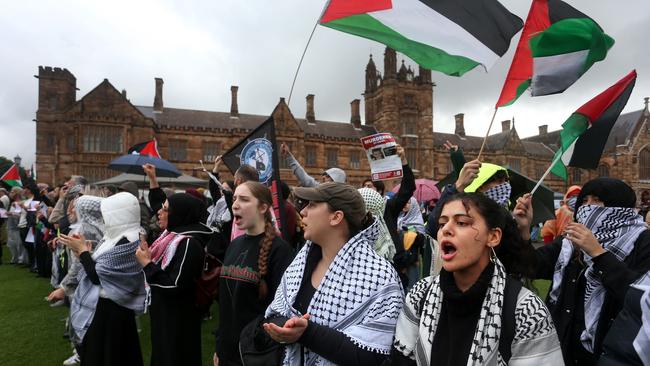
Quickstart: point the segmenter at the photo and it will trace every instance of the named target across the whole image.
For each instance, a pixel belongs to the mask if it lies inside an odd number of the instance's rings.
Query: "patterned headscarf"
[[[104,233],[104,223],[101,211],[101,204],[102,198],[94,196],[85,195],[80,197],[76,200],[75,207],[77,219],[77,223],[71,226],[76,233],[80,233],[88,240],[94,241],[93,245],[102,238]]]
[[[417,201],[414,197],[410,197],[410,203],[411,205],[409,211],[405,213],[400,211],[397,222],[398,230],[402,230],[404,226],[405,227],[413,227],[416,231],[420,233],[424,233],[425,231],[424,223],[422,215],[420,211],[419,205]]]
[[[634,248],[634,244],[641,233],[647,229],[646,224],[633,208],[619,207],[603,207],[595,205],[583,205],[578,208],[576,215],[578,223],[582,224],[592,231],[598,241],[604,249],[616,256],[618,260],[623,261]],[[585,323],[585,329],[581,336],[582,345],[589,351],[593,352],[595,339],[595,335],[606,291],[599,276],[593,268],[592,258],[585,253],[582,253],[583,261],[588,267],[585,273],[586,284],[584,297]],[[548,297],[552,304],[558,301],[565,268],[569,263],[573,255],[574,246],[569,239],[563,238],[562,247],[555,268],[552,287]]]
[[[380,232],[374,244],[375,251],[381,256],[392,262],[394,256],[396,252],[395,244],[393,242],[383,217],[386,205],[385,199],[375,190],[368,188],[362,188],[358,190],[364,201],[367,209],[379,223]]]

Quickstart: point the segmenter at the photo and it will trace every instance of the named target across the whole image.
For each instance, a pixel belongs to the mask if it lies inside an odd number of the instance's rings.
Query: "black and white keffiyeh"
[[[613,207],[603,207],[595,205],[581,205],[578,210],[576,216],[577,222],[582,224],[592,231],[598,241],[604,249],[616,256],[617,260],[624,261],[634,248],[634,244],[641,233],[647,229],[646,224],[633,208]],[[587,269],[585,273],[586,281],[584,299],[585,329],[581,336],[581,341],[586,350],[593,352],[595,339],[595,335],[606,292],[601,280],[593,268],[593,262],[591,257],[583,252],[582,257]],[[574,246],[570,240],[564,238],[562,242],[562,248],[556,263],[552,286],[549,296],[551,303],[556,303],[559,297],[565,268],[570,262],[573,255]]]
[[[75,203],[75,209],[77,218],[77,222],[70,226],[73,233],[83,234],[86,239],[91,241],[95,247],[98,241],[103,237],[105,228],[101,210],[101,204],[102,198],[94,196],[85,195],[78,198]]]
[[[641,308],[641,325],[638,333],[633,342],[633,346],[639,357],[645,366],[650,365],[650,272],[648,272],[638,280],[632,286],[644,292],[641,298],[640,306]]]
[[[412,196],[409,201],[411,206],[408,212],[400,212],[397,221],[397,226],[398,230],[403,230],[404,227],[413,227],[417,232],[421,233],[425,233],[425,229],[424,222],[417,199]]]
[[[102,286],[93,284],[83,269],[78,273],[79,284],[75,292],[70,311],[71,324],[74,331],[75,343],[80,344],[93,320],[100,295],[113,301],[119,305],[132,310],[138,314],[144,312],[146,303],[145,278],[142,268],[136,260],[134,253],[140,244],[140,240],[115,246],[97,258],[95,268]]]
[[[362,197],[366,205],[367,210],[372,214],[375,219],[379,224],[379,233],[374,244],[375,251],[381,256],[392,262],[393,259],[396,252],[395,244],[393,243],[392,238],[383,217],[386,206],[386,200],[375,190],[368,188],[360,188],[358,190]]]
[[[314,295],[308,308],[310,321],[340,331],[361,348],[386,355],[390,353],[397,319],[403,303],[402,287],[398,275],[388,261],[378,255],[371,246],[379,233],[379,226],[377,222],[348,241],[339,252],[329,267]],[[302,316],[293,306],[303,278],[307,257],[313,243],[308,241],[287,269],[272,302],[266,311],[266,317],[281,315],[287,317]],[[297,344],[287,345],[283,365],[299,365],[301,358],[300,352],[301,346]],[[331,365],[332,363],[306,348],[304,357],[304,365]]]
[[[224,196],[221,196],[213,205],[208,208],[209,215],[207,221],[207,226],[221,230],[222,226],[233,219],[228,209],[226,200]]]
[[[430,276],[419,281],[410,291],[406,298],[404,306],[400,314],[396,331],[394,347],[404,355],[416,361],[418,366],[427,366],[433,364],[430,355],[434,354],[433,343],[440,318],[443,298],[444,294],[440,285],[440,276]],[[518,296],[515,312],[515,333],[511,349],[513,351],[508,365],[562,364],[561,350],[550,314],[540,299],[523,287]],[[467,365],[507,365],[499,352],[499,347],[506,280],[505,268],[497,259],[492,277],[485,296],[467,360]]]
[[[509,182],[506,182],[499,185],[493,187],[483,192],[486,196],[494,201],[501,206],[507,208],[509,204],[509,201],[512,190],[512,188]]]

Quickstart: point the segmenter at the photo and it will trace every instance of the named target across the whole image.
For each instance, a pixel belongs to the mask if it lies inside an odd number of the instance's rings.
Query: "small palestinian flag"
[[[578,167],[588,169],[596,169],[610,133],[621,112],[625,106],[634,87],[637,75],[635,69],[628,75],[581,107],[564,122],[560,140],[561,147],[556,153],[554,160],[561,154],[561,160],[556,163],[551,172],[565,180],[568,176],[566,166]]]
[[[22,187],[22,182],[20,177],[18,168],[17,168],[16,164],[13,164],[0,178],[0,182],[1,181],[8,185],[12,187]]]
[[[380,42],[406,55],[425,68],[439,71],[452,76],[460,76],[479,65],[483,65],[487,71],[508,49],[512,38],[523,26],[522,20],[510,12],[496,0],[461,0],[447,1],[425,0],[367,0],[361,1],[339,0],[331,0],[327,5],[320,20],[320,25]]]
[[[533,0],[518,46],[496,107],[511,105],[529,87],[533,96],[539,96],[560,93],[567,89],[574,83],[596,62],[603,60],[614,43],[613,39],[604,33],[598,24],[589,17],[560,0]]]
[[[157,141],[154,139],[149,141],[137,144],[128,149],[128,154],[143,155],[151,156],[152,157],[161,158],[157,145]]]

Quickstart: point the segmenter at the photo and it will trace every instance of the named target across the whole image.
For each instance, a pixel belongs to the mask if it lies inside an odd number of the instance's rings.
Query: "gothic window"
[[[581,169],[577,168],[574,168],[572,174],[572,180],[573,184],[581,184],[582,182],[582,173]]]
[[[337,167],[338,165],[338,150],[336,149],[327,149],[326,152],[327,166],[330,167]]]
[[[597,173],[599,177],[609,177],[609,167],[605,164],[600,164],[597,169]]]
[[[412,105],[414,101],[414,98],[412,94],[405,94],[404,97],[404,105],[407,106]]]
[[[203,145],[203,162],[207,164],[207,163],[214,162],[219,153],[219,143],[217,142],[204,142]]]
[[[312,146],[306,146],[306,166],[310,166],[311,167],[316,166],[316,147]]]
[[[47,152],[53,152],[55,144],[56,144],[56,137],[54,133],[55,132],[46,132],[44,150]]]
[[[536,179],[540,179],[543,175],[544,174],[546,169],[542,166],[537,166],[536,169]]]
[[[350,168],[355,169],[359,169],[360,167],[360,152],[355,150],[350,152]]]
[[[512,169],[518,172],[521,172],[521,161],[520,159],[510,158],[508,162],[508,164],[510,167]]]
[[[401,116],[402,126],[402,133],[405,135],[417,135],[417,127],[416,116],[414,115],[403,115]]]
[[[639,156],[638,162],[639,170],[639,180],[650,180],[650,147],[646,147],[640,151]]]
[[[66,147],[68,152],[72,153],[76,152],[76,137],[73,133],[66,136]]]
[[[83,132],[83,151],[93,153],[121,153],[124,151],[123,144],[122,128],[118,127],[104,126],[85,126]]]
[[[183,140],[169,140],[169,156],[170,160],[175,161],[185,161],[187,158],[187,141]]]
[[[417,160],[417,149],[410,148],[405,150],[406,158],[409,165],[411,169],[416,170],[418,169]]]

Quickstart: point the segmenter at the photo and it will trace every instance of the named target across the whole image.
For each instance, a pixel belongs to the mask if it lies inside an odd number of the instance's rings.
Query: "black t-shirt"
[[[277,288],[286,269],[293,259],[295,253],[289,245],[279,237],[274,238],[269,257],[268,272],[265,278],[269,290],[266,298],[260,300],[258,296],[260,278],[258,265],[259,247],[264,234],[253,236],[245,234],[232,241],[226,252],[221,274],[219,291],[220,321],[217,343],[217,353],[219,357],[227,362],[240,363],[239,348],[239,337],[242,329],[249,323],[258,316],[263,315],[266,309],[273,299]]]

